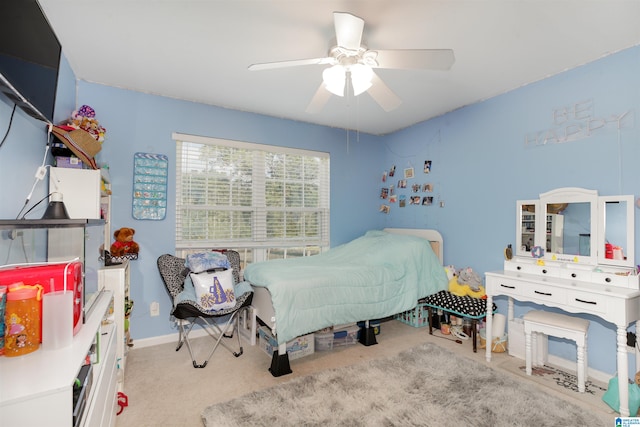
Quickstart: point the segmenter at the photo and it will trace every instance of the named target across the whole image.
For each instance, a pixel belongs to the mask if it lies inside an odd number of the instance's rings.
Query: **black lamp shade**
[[[62,200],[62,195],[58,193],[53,193],[51,200],[43,215],[42,219],[68,219],[70,218],[63,201]]]

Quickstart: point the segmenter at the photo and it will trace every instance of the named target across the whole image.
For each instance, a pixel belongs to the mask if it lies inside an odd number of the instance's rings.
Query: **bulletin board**
[[[141,220],[162,220],[166,217],[167,197],[168,167],[168,159],[167,155],[147,153],[135,153],[134,157],[133,192],[133,218]]]

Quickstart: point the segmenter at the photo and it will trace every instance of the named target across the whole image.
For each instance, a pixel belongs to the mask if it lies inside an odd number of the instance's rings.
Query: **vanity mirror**
[[[542,233],[538,244],[545,249],[544,258],[548,260],[571,262],[581,264],[597,264],[597,255],[595,241],[592,245],[592,239],[596,237],[598,226],[598,196],[596,191],[577,188],[560,188],[540,195],[540,206],[543,213],[538,220],[537,226]]]
[[[541,194],[538,200],[517,200],[516,239],[515,254],[520,257],[532,258],[532,248],[536,247],[536,256],[543,252],[543,261],[558,262],[567,266],[604,267],[620,267],[624,273],[635,268],[634,235],[634,195],[616,196],[599,196],[597,191],[579,188],[560,188]]]
[[[628,267],[635,267],[634,238],[635,234],[634,229],[634,197],[630,195],[623,196],[600,196],[598,209],[599,213],[598,236],[598,264]]]
[[[530,251],[536,244],[535,240],[536,220],[536,214],[538,207],[538,200],[518,200],[517,205],[516,240],[515,251],[516,256],[530,256]]]

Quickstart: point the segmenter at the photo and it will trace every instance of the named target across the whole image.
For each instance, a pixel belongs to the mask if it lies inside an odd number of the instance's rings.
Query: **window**
[[[303,256],[319,253],[329,247],[329,157],[327,153],[180,134],[173,134],[176,144],[176,254],[184,256],[188,253],[217,248],[235,249],[240,253],[244,263],[268,259]]]

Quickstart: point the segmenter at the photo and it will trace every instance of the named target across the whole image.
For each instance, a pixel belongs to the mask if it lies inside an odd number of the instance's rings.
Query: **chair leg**
[[[243,355],[243,348],[240,342],[240,335],[238,331],[235,335],[238,341],[238,345],[239,351],[237,352],[229,346],[221,339],[226,338],[232,338],[234,334],[234,329],[239,328],[239,321],[238,312],[234,312],[224,325],[221,327],[215,323],[211,324],[204,319],[203,319],[210,328],[205,328],[211,337],[215,339],[216,341],[205,362],[201,365],[195,367],[204,368],[219,345],[221,345],[231,352],[236,357]],[[213,331],[214,329],[218,332],[217,337]]]
[[[221,326],[214,322],[210,324],[204,317],[202,319],[206,325],[205,329],[210,336],[216,341],[207,358],[203,364],[197,366],[194,360],[194,367],[203,368],[205,367],[217,348],[221,345],[229,351],[236,357],[243,355],[243,348],[240,342],[240,335],[238,331],[235,335],[238,342],[238,350],[237,352],[226,343],[222,338],[232,338],[234,334],[234,330],[239,328],[239,321],[238,310],[230,315],[229,319]]]
[[[178,327],[179,335],[179,339],[177,347],[176,346],[176,351],[179,351],[186,340],[187,340],[188,336],[192,329],[195,324],[195,321],[190,321],[182,319],[178,319],[179,325],[179,329]],[[184,323],[186,322],[190,323],[188,327],[185,331]]]
[[[176,349],[177,352],[185,342],[186,343],[194,368],[204,368],[217,348],[221,345],[231,352],[236,357],[243,355],[243,348],[240,341],[239,325],[240,319],[237,311],[228,316],[230,317],[221,326],[214,322],[209,322],[207,318],[201,317],[185,320],[180,320],[179,335],[179,343]],[[189,338],[189,334],[196,323],[199,318],[203,323],[202,327],[215,342],[204,363],[197,363]],[[233,338],[234,330],[237,330],[235,334],[238,341],[238,352],[228,345],[222,338]],[[184,323],[190,323],[185,327]]]
[[[581,394],[585,392],[586,370],[587,366],[586,361],[586,345],[577,338],[576,342],[577,346],[577,370],[578,390]],[[586,342],[586,336],[585,339]]]
[[[525,331],[525,345],[526,375],[532,375],[532,334],[534,334],[530,331]],[[489,342],[488,345],[492,345]]]
[[[471,324],[472,326],[471,335],[473,346],[473,352],[477,354],[477,319],[472,319]]]

